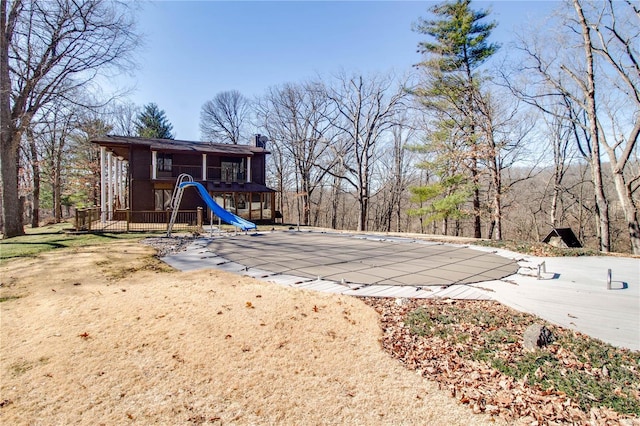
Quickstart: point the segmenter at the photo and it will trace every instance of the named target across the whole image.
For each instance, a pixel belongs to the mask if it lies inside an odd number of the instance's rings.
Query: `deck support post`
[[[199,231],[202,231],[203,227],[203,208],[199,206],[197,208],[197,224],[196,224]]]
[[[203,181],[207,181],[207,154],[202,154],[202,179]]]
[[[106,220],[106,182],[107,176],[106,153],[106,147],[102,146],[100,148],[100,165],[101,169],[100,194],[100,201],[101,221],[104,223]]]
[[[152,155],[151,176],[152,181],[157,179],[157,151],[151,151]]]
[[[114,157],[114,164],[115,168],[114,173],[114,195],[115,207],[116,209],[121,208],[120,203],[120,193],[121,185],[120,187],[121,173],[121,162],[119,157]]]
[[[114,189],[114,160],[112,152],[107,152],[107,165],[108,173],[107,171],[108,179],[107,183],[108,187],[108,197],[107,201],[108,203],[107,207],[108,213],[108,220],[113,220]]]

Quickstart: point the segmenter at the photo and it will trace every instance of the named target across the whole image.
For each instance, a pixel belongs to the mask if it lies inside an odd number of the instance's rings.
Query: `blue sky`
[[[407,73],[420,58],[416,51],[417,43],[425,37],[411,31],[412,23],[422,17],[428,17],[428,8],[438,2],[428,1],[164,1],[144,3],[139,13],[139,29],[145,35],[146,43],[137,56],[140,65],[134,76],[121,83],[136,87],[128,98],[139,106],[153,101],[165,111],[177,139],[200,140],[199,120],[201,105],[221,91],[236,89],[249,98],[262,95],[269,87],[289,82],[300,82],[319,75],[327,77],[341,70],[368,73],[393,71],[397,74]],[[492,39],[507,46],[512,39],[514,31],[520,31],[547,16],[560,3],[556,1],[479,1],[471,3],[474,9],[492,8],[490,18],[499,22]]]

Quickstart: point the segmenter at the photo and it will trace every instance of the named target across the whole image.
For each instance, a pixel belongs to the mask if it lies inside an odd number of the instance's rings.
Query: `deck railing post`
[[[129,232],[130,228],[130,210],[128,207],[126,210],[125,208],[126,226],[126,232]]]
[[[197,206],[197,227],[198,231],[202,231],[203,225],[203,208],[199,206],[198,208]]]
[[[86,211],[84,218],[87,228],[88,231],[91,231],[92,219],[92,209],[88,209],[88,211]],[[88,219],[87,221],[87,217],[88,215]]]

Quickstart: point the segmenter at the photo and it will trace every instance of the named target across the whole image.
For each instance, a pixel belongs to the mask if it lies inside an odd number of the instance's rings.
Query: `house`
[[[190,174],[195,181],[201,183],[219,205],[237,215],[254,222],[269,223],[275,219],[275,191],[266,186],[266,138],[257,134],[251,145],[239,145],[177,140],[113,136],[94,138],[91,142],[100,146],[101,172],[101,204],[102,220],[112,220],[118,211],[127,209],[132,215],[137,215],[139,221],[153,221],[153,215],[143,213],[165,211],[170,208],[170,201],[177,178],[182,173]],[[195,190],[186,190],[183,196],[179,210],[195,210],[199,207],[203,208],[209,217],[206,205]]]

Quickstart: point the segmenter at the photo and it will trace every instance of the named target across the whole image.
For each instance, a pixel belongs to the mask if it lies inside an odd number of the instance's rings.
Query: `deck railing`
[[[166,231],[171,215],[171,210],[161,211],[146,211],[116,210],[112,212],[101,212],[99,208],[95,207],[93,208],[76,210],[75,225],[76,231],[104,232],[154,231]],[[203,223],[203,209],[199,208],[196,210],[182,210],[178,211],[177,219],[173,227],[174,231],[183,231],[198,232],[202,231]]]
[[[173,164],[170,171],[157,170],[156,175],[156,179],[160,180],[167,179],[173,179],[173,180],[181,174],[185,173],[191,175],[194,179],[198,180],[202,180],[202,167],[193,165],[181,165]]]
[[[185,165],[173,164],[170,171],[156,170],[156,180],[174,180],[181,174],[185,173],[191,175],[196,180],[202,180],[202,166],[198,165]],[[208,166],[206,171],[207,173],[207,180],[227,183],[235,182],[246,183],[247,179],[245,171],[236,171],[224,170],[219,166]]]

